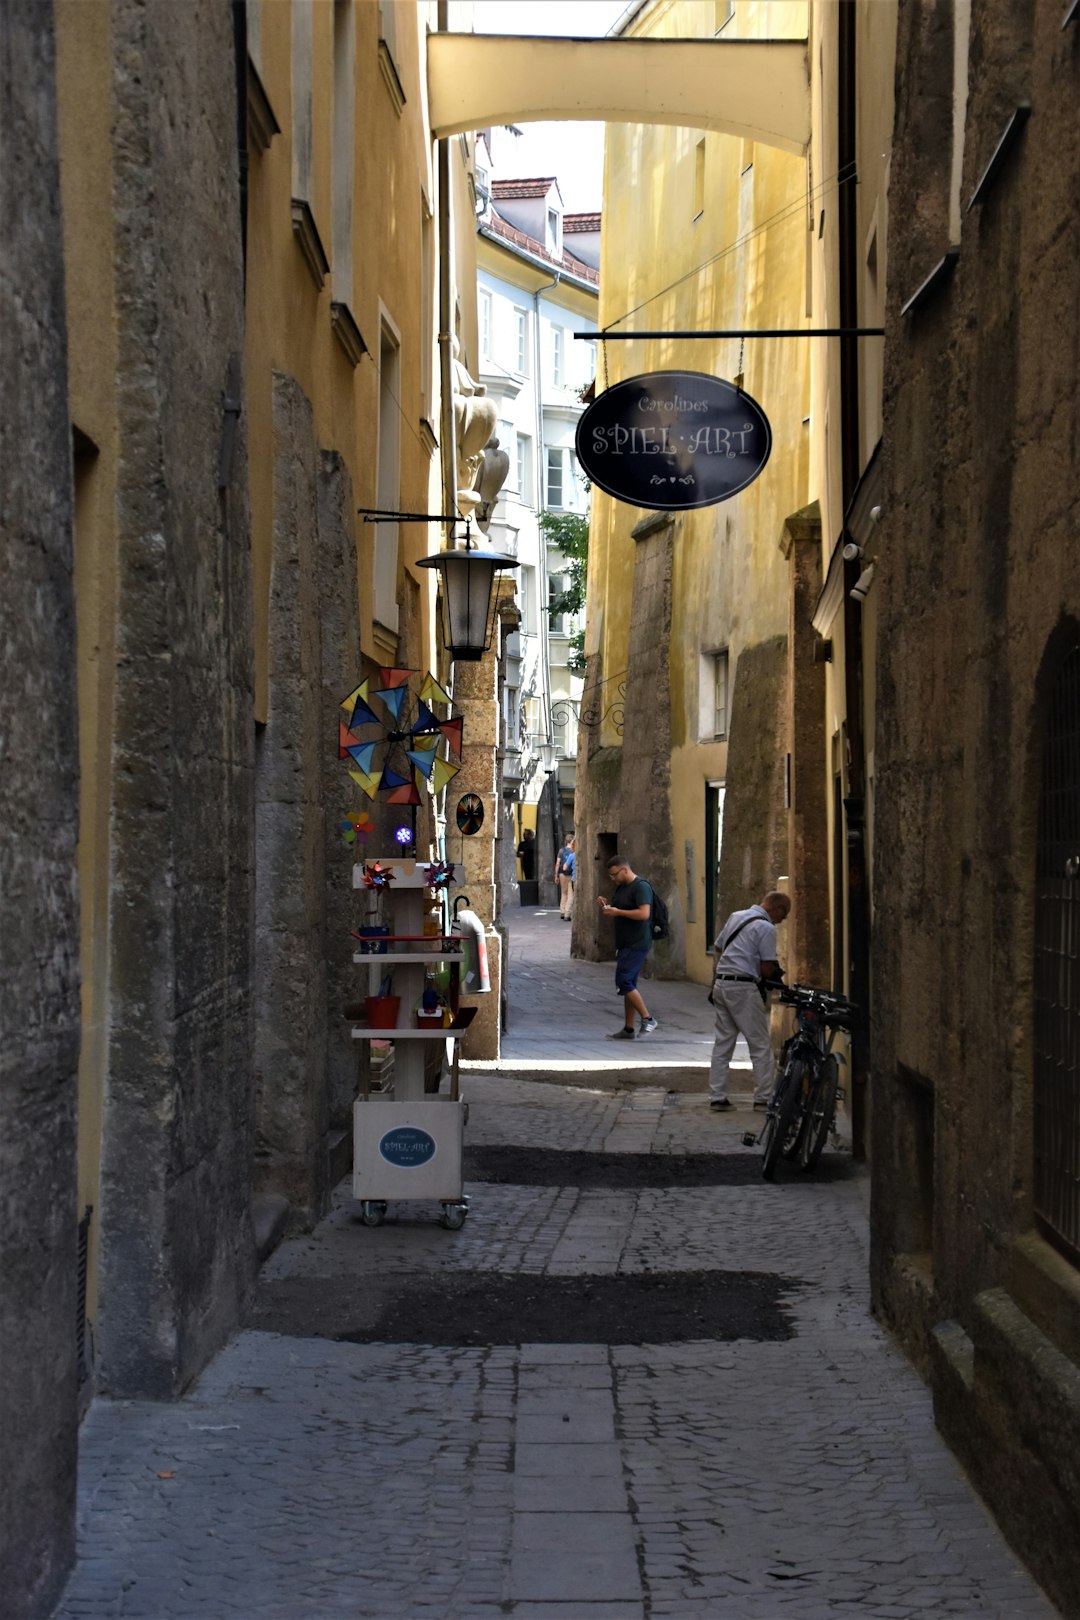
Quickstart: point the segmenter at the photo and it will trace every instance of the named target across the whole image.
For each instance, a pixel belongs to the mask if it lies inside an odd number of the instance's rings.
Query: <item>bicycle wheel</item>
[[[773,1180],[776,1164],[782,1150],[797,1139],[804,1064],[795,1062],[790,1064],[772,1101],[762,1135],[763,1149],[762,1175],[765,1180]]]
[[[807,1110],[799,1146],[799,1163],[804,1170],[812,1170],[817,1164],[825,1147],[829,1133],[833,1125],[838,1087],[838,1067],[835,1057],[829,1056],[823,1065],[812,1103]]]
[[[781,1152],[786,1159],[795,1159],[799,1156],[820,1071],[815,1057],[808,1057],[794,1061],[791,1068],[800,1071],[796,1077],[798,1108],[797,1118],[782,1145]]]

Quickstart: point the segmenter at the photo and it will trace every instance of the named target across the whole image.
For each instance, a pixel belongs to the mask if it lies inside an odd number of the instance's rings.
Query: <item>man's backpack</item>
[[[650,919],[651,934],[654,941],[667,938],[670,931],[670,925],[668,909],[662,897],[654,889]]]

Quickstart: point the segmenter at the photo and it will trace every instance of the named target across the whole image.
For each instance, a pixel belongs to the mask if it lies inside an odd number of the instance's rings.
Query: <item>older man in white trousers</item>
[[[759,989],[759,981],[778,978],[779,969],[776,928],[789,915],[791,903],[788,895],[771,890],[758,905],[731,913],[713,944],[716,961],[712,992],[716,1015],[716,1034],[710,1069],[710,1108],[721,1112],[733,1108],[728,1092],[730,1062],[739,1033],[747,1042],[754,1073],[754,1108],[766,1107],[773,1088],[774,1068],[768,1013]]]

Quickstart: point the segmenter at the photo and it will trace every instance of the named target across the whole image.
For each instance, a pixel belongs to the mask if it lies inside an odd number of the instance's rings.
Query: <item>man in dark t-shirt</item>
[[[652,944],[651,918],[653,894],[648,881],[638,876],[622,856],[610,856],[606,864],[608,874],[617,886],[610,900],[599,897],[598,904],[603,915],[614,918],[616,954],[616,990],[624,997],[624,1027],[608,1037],[614,1039],[635,1039],[637,1035],[650,1033],[657,1028],[657,1020],[651,1016],[637,987],[638,977]],[[633,1023],[636,1012],[639,1020],[636,1031]]]

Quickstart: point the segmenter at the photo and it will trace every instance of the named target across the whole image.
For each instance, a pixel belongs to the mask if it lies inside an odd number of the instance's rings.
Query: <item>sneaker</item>
[[[651,1033],[657,1029],[658,1025],[656,1018],[651,1015],[639,1022],[638,1033],[643,1034]]]
[[[732,1110],[734,1106],[732,1102],[726,1097],[721,1099],[712,1099],[710,1102],[710,1109],[718,1111],[725,1111]]]
[[[753,1104],[753,1111],[767,1112],[768,1104],[766,1101],[755,1101]]]
[[[636,1033],[634,1029],[624,1027],[608,1036],[609,1039],[618,1040],[632,1040],[636,1038]]]

